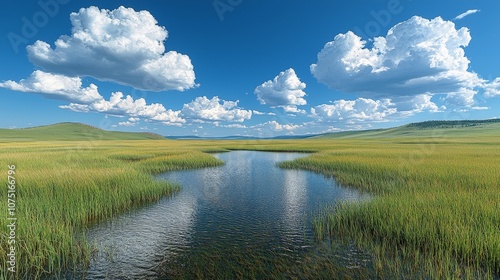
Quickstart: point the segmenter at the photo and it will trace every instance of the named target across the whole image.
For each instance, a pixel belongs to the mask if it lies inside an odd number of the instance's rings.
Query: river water
[[[224,279],[247,278],[314,278],[337,273],[339,278],[346,273],[364,273],[369,258],[351,246],[333,246],[315,241],[311,220],[323,207],[333,205],[337,202],[366,199],[358,191],[340,186],[334,179],[308,171],[279,169],[276,164],[282,161],[292,160],[307,155],[296,153],[280,153],[245,151],[234,151],[213,155],[226,162],[225,166],[184,171],[169,172],[159,175],[157,179],[178,183],[183,187],[181,192],[156,204],[134,210],[94,227],[87,232],[87,239],[98,247],[98,252],[93,258],[89,267],[80,277],[87,279],[174,279],[211,278]]]

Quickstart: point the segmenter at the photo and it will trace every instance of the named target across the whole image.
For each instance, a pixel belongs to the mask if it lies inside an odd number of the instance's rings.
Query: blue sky
[[[500,2],[494,1],[456,1],[451,5],[442,1],[385,0],[381,1],[285,1],[212,0],[204,1],[93,1],[41,0],[30,5],[13,1],[1,10],[0,97],[2,105],[0,127],[8,128],[36,126],[68,121],[85,123],[109,130],[148,131],[166,135],[224,136],[229,135],[275,136],[289,134],[299,135],[344,130],[392,127],[416,121],[450,119],[484,119],[500,117],[500,78],[499,27]]]

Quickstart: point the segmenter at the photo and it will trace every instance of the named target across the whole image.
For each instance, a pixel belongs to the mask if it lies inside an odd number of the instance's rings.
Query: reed
[[[107,219],[136,207],[153,202],[179,191],[180,187],[167,182],[154,180],[151,174],[171,170],[212,166],[223,164],[211,156],[198,151],[179,149],[165,141],[96,141],[89,147],[81,148],[80,144],[70,142],[1,144],[0,157],[3,163],[16,166],[16,216],[18,220],[16,230],[16,242],[17,278],[35,279],[45,275],[55,274],[78,265],[89,263],[92,249],[81,233],[94,223]],[[7,278],[7,246],[0,246],[1,278]],[[0,210],[3,218],[7,212],[6,192],[2,191]],[[5,225],[0,232],[2,244],[6,244],[7,232]],[[7,167],[3,166],[4,174],[1,179],[2,185],[7,186]]]
[[[497,136],[465,137],[462,133],[459,137],[446,137],[334,139],[270,140],[263,141],[249,140],[226,141],[216,140],[140,140],[52,141],[0,143],[0,159],[4,164],[16,164],[18,225],[17,240],[18,278],[30,278],[57,273],[81,263],[88,263],[93,249],[81,234],[88,227],[136,207],[156,201],[162,197],[174,194],[180,187],[166,182],[154,181],[152,174],[173,170],[214,166],[224,164],[208,153],[243,149],[252,150],[310,152],[310,156],[279,164],[284,168],[298,168],[333,176],[341,183],[373,194],[373,198],[363,202],[342,204],[334,208],[325,209],[313,222],[318,239],[325,238],[334,244],[346,242],[363,248],[372,254],[372,269],[380,278],[498,278],[500,271],[500,140]],[[0,277],[6,278],[6,247],[0,246]],[[304,270],[313,272],[325,269],[323,264],[316,264],[313,256]],[[205,268],[194,263],[191,276],[202,275]],[[8,183],[5,165],[0,180],[4,186]],[[213,276],[221,269],[214,267],[204,271]],[[0,213],[7,213],[7,203],[0,203]],[[7,232],[5,228],[0,231],[3,245]],[[264,275],[262,271],[255,270],[256,275]],[[6,199],[2,190],[2,202]]]
[[[375,198],[363,202],[342,204],[319,215],[313,222],[318,238],[329,238],[339,241],[354,241],[373,252],[382,277],[389,277],[444,278],[491,278],[500,276],[500,140],[496,138],[476,140],[470,139],[449,139],[444,143],[422,146],[417,144],[436,140],[422,139],[412,144],[398,144],[396,139],[389,141],[337,141],[338,148],[321,152],[308,157],[279,164],[284,168],[297,168],[311,170],[335,177],[344,184],[375,194]]]

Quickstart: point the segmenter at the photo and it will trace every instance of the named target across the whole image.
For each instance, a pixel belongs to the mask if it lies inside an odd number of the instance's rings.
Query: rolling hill
[[[357,131],[349,131],[329,133],[315,136],[313,139],[344,138],[408,138],[431,137],[475,137],[500,136],[500,119],[492,119],[488,120],[469,120],[447,121],[428,121],[416,123],[412,123],[394,128]]]
[[[92,126],[80,123],[71,123],[59,123],[52,125],[42,126],[30,128],[16,129],[0,129],[0,141],[4,142],[23,141],[58,141],[81,140],[151,140],[166,139],[162,136],[157,134],[149,133],[119,132],[103,130]]]
[[[347,131],[316,135],[296,136],[290,137],[288,136],[269,138],[245,137],[235,136],[216,138],[202,138],[190,136],[185,136],[167,137],[170,139],[192,139],[229,140],[243,139],[247,140],[252,139],[256,140],[261,139],[331,139],[354,138],[408,138],[431,137],[475,137],[500,136],[500,119],[491,119],[489,120],[470,120],[448,121],[429,121],[409,124],[393,128],[356,131]],[[51,141],[90,140],[156,140],[167,139],[159,134],[149,133],[125,132],[103,130],[86,124],[65,122],[57,124],[30,128],[16,129],[0,129],[0,142],[27,141]]]

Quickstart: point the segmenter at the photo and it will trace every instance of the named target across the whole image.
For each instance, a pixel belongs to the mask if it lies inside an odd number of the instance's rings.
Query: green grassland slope
[[[83,140],[143,140],[166,139],[159,135],[151,133],[138,133],[128,132],[106,131],[89,125],[78,123],[71,123],[60,123],[52,125],[29,128],[17,129],[0,129],[0,142],[21,141],[60,141]]]
[[[490,120],[472,120],[450,121],[429,121],[409,124],[394,128],[356,131],[350,131],[330,133],[316,136],[315,139],[342,138],[411,138],[434,137],[465,137],[472,136],[477,137],[500,136],[500,119],[492,119]]]

